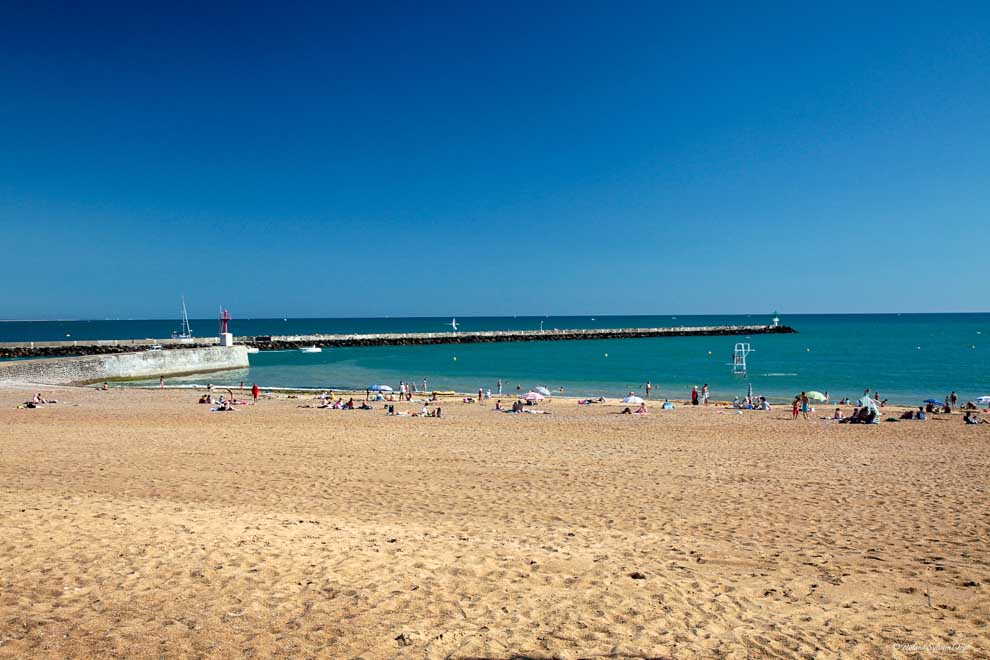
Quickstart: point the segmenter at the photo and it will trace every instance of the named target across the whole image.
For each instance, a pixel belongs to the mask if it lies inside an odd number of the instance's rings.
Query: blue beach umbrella
[[[387,385],[374,384],[376,385],[371,385],[367,388],[371,391],[384,392],[390,392],[394,389]]]
[[[941,401],[932,399],[927,399],[923,401],[925,402],[923,403],[929,403],[929,404],[941,406],[945,404]]]

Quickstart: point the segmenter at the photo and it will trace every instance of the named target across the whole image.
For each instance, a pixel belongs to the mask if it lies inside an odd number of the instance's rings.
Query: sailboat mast
[[[192,337],[191,327],[188,318],[186,306],[184,299],[184,296],[182,296],[182,306],[183,328],[183,333],[188,337]]]

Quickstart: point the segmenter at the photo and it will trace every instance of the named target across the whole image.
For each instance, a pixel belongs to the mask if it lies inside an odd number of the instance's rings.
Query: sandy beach
[[[789,407],[740,415],[714,406],[661,411],[642,417],[616,415],[620,405],[580,407],[571,399],[546,404],[552,415],[496,415],[489,406],[444,403],[445,420],[385,416],[382,412],[299,409],[309,399],[273,399],[229,413],[210,413],[191,391],[65,389],[47,392],[61,403],[36,409],[15,409],[31,392],[0,390],[0,656],[259,657],[467,658],[552,657],[894,657],[990,655],[990,494],[990,426],[963,426],[961,416],[865,427],[790,419]]]

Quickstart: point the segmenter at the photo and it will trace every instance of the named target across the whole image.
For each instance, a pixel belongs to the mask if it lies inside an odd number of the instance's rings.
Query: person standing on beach
[[[954,409],[957,407],[958,399],[956,392],[952,391],[949,397],[949,402],[952,409]]]
[[[709,387],[707,383],[703,385],[701,392],[701,398],[704,405],[708,405],[709,399]]]
[[[653,387],[651,381],[648,381],[645,386],[645,392],[646,396],[645,397],[646,399],[650,399],[651,393]]]
[[[797,419],[800,410],[799,397],[796,396],[792,403],[792,419]]]
[[[807,420],[810,406],[810,401],[806,393],[802,392],[800,397],[801,407],[801,412],[805,420]]]
[[[425,393],[427,390],[427,379],[425,378],[424,377],[422,382],[423,388],[423,392]]]
[[[165,385],[164,377],[160,375],[160,379],[159,383],[160,389],[164,389]]]
[[[692,405],[697,406],[699,403],[699,394],[698,387],[694,385],[691,395],[691,401]]]
[[[483,399],[483,388],[479,387],[478,396],[478,403],[482,405]]]
[[[501,379],[497,379],[497,394],[500,395],[502,394],[503,383]]]
[[[251,390],[254,402],[257,403],[259,397],[260,391],[259,386],[255,383],[254,383]]]

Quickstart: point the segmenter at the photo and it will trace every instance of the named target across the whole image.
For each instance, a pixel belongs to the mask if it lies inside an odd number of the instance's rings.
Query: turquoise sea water
[[[860,395],[865,388],[876,389],[892,402],[911,403],[931,397],[940,399],[953,389],[964,399],[990,394],[990,314],[796,315],[783,317],[799,334],[743,337],[701,337],[326,349],[318,355],[292,351],[252,354],[250,369],[170,380],[174,382],[235,384],[257,382],[263,386],[363,388],[375,382],[396,386],[401,379],[420,385],[425,376],[430,389],[469,391],[492,388],[501,377],[507,392],[540,384],[576,395],[620,395],[653,381],[655,397],[686,398],[692,385],[710,384],[714,399],[743,395],[751,382],[755,393],[781,400],[801,390],[828,391],[833,398]],[[770,315],[750,316],[477,317],[458,319],[461,330],[519,329],[560,328],[636,327],[767,323]],[[0,341],[164,337],[179,325],[176,321],[135,321],[0,322]],[[236,335],[359,332],[411,332],[444,331],[449,318],[375,319],[291,319],[235,320],[231,326]],[[733,376],[728,365],[736,341],[749,341],[755,352],[749,356],[749,377]],[[192,321],[196,334],[214,334],[215,320]]]

